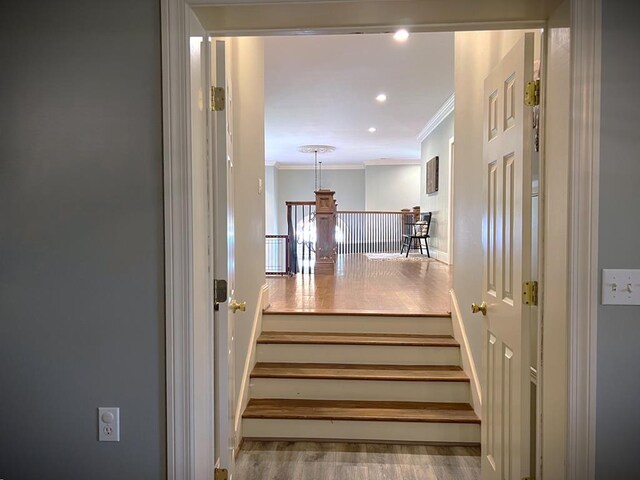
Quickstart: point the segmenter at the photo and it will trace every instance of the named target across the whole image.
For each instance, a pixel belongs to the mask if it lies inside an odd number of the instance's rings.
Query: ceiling
[[[297,147],[306,144],[328,144],[336,147],[335,152],[322,155],[320,159],[326,164],[353,164],[414,161],[420,158],[420,145],[416,138],[425,125],[454,91],[454,33],[413,33],[405,43],[398,43],[388,34],[265,37],[265,127],[267,164],[311,164],[314,155],[298,153]],[[378,103],[375,98],[382,91],[389,97],[385,103]],[[374,134],[367,131],[371,126],[377,129]]]

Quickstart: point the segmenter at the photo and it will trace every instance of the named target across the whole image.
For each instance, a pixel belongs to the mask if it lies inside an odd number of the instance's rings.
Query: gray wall
[[[314,188],[314,171],[310,169],[299,170],[295,169],[277,169],[277,200],[279,234],[287,234],[285,201],[315,201]],[[322,174],[322,187],[335,190],[335,196],[339,210],[365,210],[365,174],[364,169],[335,170],[323,169]]]
[[[165,479],[165,363],[160,31],[158,0],[67,0],[52,2],[1,2],[0,6],[0,55],[2,59],[0,127],[0,478],[11,479]],[[120,406],[123,440],[119,443],[97,443],[97,406]]]
[[[420,204],[420,165],[366,165],[365,170],[365,180],[366,210],[381,211],[398,211],[406,208],[410,209]]]
[[[602,1],[603,28],[602,36],[601,145],[600,169],[599,268],[640,268],[640,251],[638,247],[640,235],[640,166],[638,133],[640,129],[638,89],[640,74],[637,52],[640,45],[640,4],[624,0]],[[638,398],[640,394],[640,376],[637,369],[640,364],[640,306],[600,306],[598,311],[597,366],[597,406],[596,473],[598,479],[640,478],[640,464],[637,451],[640,444],[640,414],[638,410]]]
[[[448,228],[450,207],[449,202],[449,176],[450,162],[449,141],[454,135],[454,113],[450,113],[442,122],[429,136],[422,141],[421,148],[420,199],[421,210],[433,212],[430,234],[433,248],[448,255]],[[439,191],[432,194],[426,194],[426,162],[430,160],[435,156],[439,156]]]

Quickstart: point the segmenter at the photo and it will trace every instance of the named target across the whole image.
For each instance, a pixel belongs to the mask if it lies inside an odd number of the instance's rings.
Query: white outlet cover
[[[640,305],[640,269],[603,269],[602,278],[602,305]]]
[[[119,411],[119,407],[98,407],[98,440],[101,442],[120,442],[120,430]]]

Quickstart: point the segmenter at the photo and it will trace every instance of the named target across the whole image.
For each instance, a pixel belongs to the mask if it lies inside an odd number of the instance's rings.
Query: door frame
[[[569,381],[567,479],[594,479],[595,455],[595,409],[597,306],[597,258],[599,158],[601,0],[571,0],[571,109],[572,115],[571,134],[569,219],[570,244],[569,281],[569,343],[568,347]],[[190,139],[188,22],[192,7],[230,3],[226,0],[161,0],[162,73],[163,93],[163,145],[165,254],[167,479],[194,479],[195,461],[192,449],[195,423],[199,412],[194,411],[194,354],[190,336],[193,326],[193,259],[191,248],[193,237]],[[497,22],[492,25],[483,25],[484,29],[524,28],[522,22]],[[446,30],[471,30],[479,25],[446,24]],[[419,26],[413,28],[425,31],[438,29],[438,25]],[[526,27],[545,27],[544,22],[527,22]],[[261,3],[281,3],[282,0],[261,0]],[[327,32],[340,33],[340,29],[326,28]],[[386,29],[379,27],[367,31],[382,32]]]
[[[455,191],[454,186],[455,160],[455,137],[451,136],[448,141],[449,169],[448,167],[449,182],[448,189],[449,187],[448,196],[448,221],[447,228],[448,232],[447,245],[448,265],[454,265],[453,248],[454,224],[454,195]]]

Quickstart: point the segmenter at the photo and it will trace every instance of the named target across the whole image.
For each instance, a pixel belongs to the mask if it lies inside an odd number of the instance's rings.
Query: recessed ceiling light
[[[400,30],[396,31],[393,37],[396,41],[400,42],[404,42],[408,39],[409,35],[409,32],[405,29],[398,29]]]
[[[376,131],[377,129],[375,127],[371,127],[367,130],[371,133],[377,132]]]
[[[387,99],[387,98],[386,94],[382,93],[380,93],[380,94],[376,96],[376,100],[381,103],[385,102]]]

